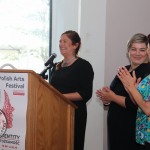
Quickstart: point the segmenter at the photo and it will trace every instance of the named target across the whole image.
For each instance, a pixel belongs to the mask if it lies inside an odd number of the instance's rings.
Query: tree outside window
[[[44,62],[48,59],[49,53],[49,19],[50,21],[49,15],[50,17],[49,8],[50,8],[49,4],[49,0],[0,0],[0,18],[1,22],[0,29],[0,66],[7,63],[11,64],[17,68],[18,69],[29,69],[39,73],[43,68],[44,66]]]

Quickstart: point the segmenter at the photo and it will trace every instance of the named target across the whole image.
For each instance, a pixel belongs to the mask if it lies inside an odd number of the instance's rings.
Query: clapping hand
[[[112,101],[113,97],[115,94],[109,87],[104,87],[96,91],[97,97],[101,98],[100,99],[100,101],[101,99],[104,105],[107,105]]]
[[[125,88],[128,93],[129,91],[129,89],[134,87],[138,88],[137,87],[141,80],[141,78],[138,78],[137,80],[136,75],[134,70],[132,73],[132,77],[131,75],[127,69],[125,68],[127,67],[122,67],[118,69],[117,77],[118,75],[118,77],[121,81]]]

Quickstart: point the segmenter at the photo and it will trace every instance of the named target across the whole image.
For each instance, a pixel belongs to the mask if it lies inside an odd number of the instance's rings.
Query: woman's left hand
[[[117,75],[118,77],[121,81],[127,91],[127,93],[129,89],[133,87],[136,87],[136,89],[141,80],[141,78],[136,79],[136,75],[134,70],[132,73],[132,77],[131,75],[127,69],[125,68],[127,67],[122,67],[120,68],[119,69]]]

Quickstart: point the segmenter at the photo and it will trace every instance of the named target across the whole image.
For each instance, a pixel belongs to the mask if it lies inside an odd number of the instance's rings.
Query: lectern
[[[74,138],[74,114],[76,107],[75,105],[68,100],[58,91],[51,85],[32,70],[16,70],[6,69],[2,69],[1,68],[0,73],[11,73],[16,74],[23,73],[27,74],[28,78],[28,99],[26,115],[26,124],[25,145],[25,150],[73,150]],[[25,106],[21,106],[19,107],[23,107]]]

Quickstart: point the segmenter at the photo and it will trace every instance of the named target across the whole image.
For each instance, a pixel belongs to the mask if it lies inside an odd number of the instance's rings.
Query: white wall
[[[54,38],[52,44],[53,42],[53,52],[60,54],[59,53],[58,45],[60,34],[66,30],[72,29],[73,30],[79,31],[82,41],[82,45],[80,53],[80,56],[88,60],[92,65],[95,73],[94,82],[93,96],[91,100],[87,103],[88,111],[88,115],[86,135],[85,142],[85,150],[107,150],[107,142],[106,123],[106,119],[107,111],[104,111],[103,106],[97,98],[95,94],[96,90],[104,85],[109,85],[111,81],[115,75],[118,67],[129,63],[126,57],[126,44],[129,37],[135,33],[140,32],[147,34],[150,33],[149,29],[150,25],[149,17],[150,11],[149,7],[150,5],[150,0],[143,0],[145,1],[137,0],[85,0],[54,0],[55,9],[53,27],[53,34]],[[59,14],[60,10],[62,10],[64,14]],[[59,58],[55,59],[58,60]]]
[[[99,102],[95,94],[96,90],[104,84],[104,73],[105,43],[105,20],[106,16],[105,15],[106,1],[104,0],[99,0],[101,1],[95,0],[81,0],[81,25],[80,32],[82,39],[82,43],[83,43],[81,51],[80,56],[90,61],[93,67],[95,75],[94,77],[93,96],[90,102],[87,104],[88,110],[87,126],[85,142],[85,150],[103,150],[103,107]]]

